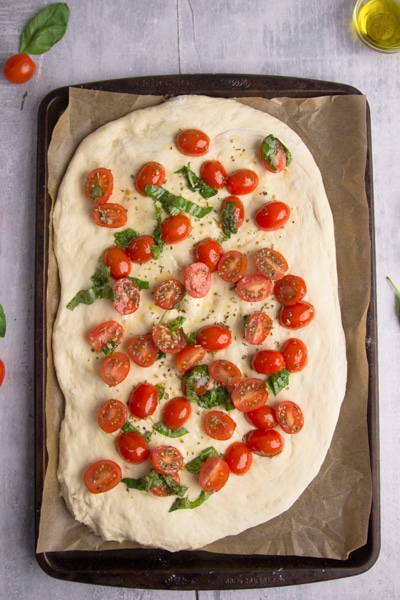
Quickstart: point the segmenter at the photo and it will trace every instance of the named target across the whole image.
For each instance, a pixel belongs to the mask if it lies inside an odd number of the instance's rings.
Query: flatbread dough
[[[224,536],[233,535],[276,517],[292,505],[318,473],[330,445],[345,392],[347,368],[344,337],[339,307],[333,220],[319,170],[304,142],[284,123],[267,114],[232,100],[195,96],[179,96],[157,106],[133,112],[98,129],[81,143],[70,163],[59,190],[53,217],[55,250],[61,285],[61,298],[53,333],[53,353],[57,376],[65,398],[65,416],[61,428],[58,476],[65,501],[77,520],[84,523],[105,540],[128,540],[173,551],[200,548]],[[90,213],[91,206],[82,193],[88,171],[103,165],[113,172],[115,184],[112,200],[128,207],[128,225],[140,233],[151,233],[155,226],[153,201],[136,193],[132,178],[144,163],[157,159],[167,170],[166,189],[201,204],[207,203],[190,191],[176,171],[189,162],[173,145],[178,130],[195,127],[207,132],[211,139],[210,152],[204,157],[190,158],[190,166],[197,174],[204,159],[220,160],[228,172],[245,167],[256,171],[261,181],[255,193],[242,197],[246,210],[246,221],[237,234],[223,244],[224,250],[239,249],[249,256],[248,274],[256,271],[251,257],[259,247],[274,247],[288,259],[289,272],[303,277],[307,284],[307,299],[314,305],[316,315],[311,324],[295,333],[280,326],[276,320],[279,306],[271,297],[265,302],[249,304],[239,299],[232,288],[213,273],[212,292],[202,299],[184,298],[181,311],[171,311],[171,318],[184,313],[186,331],[196,331],[201,325],[226,322],[232,330],[234,343],[215,357],[229,359],[240,367],[244,376],[258,376],[251,368],[249,359],[257,349],[243,340],[243,316],[263,306],[274,321],[274,328],[262,347],[277,348],[289,337],[301,337],[308,347],[309,359],[306,369],[290,377],[290,386],[268,401],[272,406],[287,398],[301,405],[306,423],[298,435],[284,435],[285,449],[273,459],[254,456],[253,466],[244,477],[231,475],[225,487],[196,509],[168,512],[173,500],[129,489],[123,484],[104,494],[89,494],[81,475],[92,462],[108,457],[121,465],[124,477],[140,477],[150,468],[148,463],[136,466],[123,461],[115,449],[115,434],[106,434],[97,425],[97,410],[103,401],[114,397],[126,402],[133,387],[144,380],[165,386],[167,397],[181,395],[180,380],[173,366],[175,359],[170,357],[145,370],[132,364],[128,378],[114,389],[106,386],[98,375],[101,357],[92,352],[85,335],[101,322],[112,319],[120,321],[126,330],[123,351],[131,335],[148,332],[164,313],[152,302],[152,291],[157,283],[173,275],[181,279],[184,268],[193,261],[194,243],[207,237],[219,238],[221,234],[217,214],[226,189],[207,202],[216,209],[198,222],[195,218],[190,238],[174,246],[166,247],[158,260],[133,267],[132,275],[150,282],[150,291],[142,291],[139,311],[122,318],[108,300],[97,300],[93,305],[67,310],[66,305],[78,291],[89,287],[100,256],[114,241],[113,230],[94,226]],[[233,437],[225,443],[209,439],[201,429],[202,410],[194,406],[186,437],[173,441],[155,432],[150,447],[165,443],[177,445],[188,461],[211,444],[222,453],[232,441],[240,440],[250,428],[243,414],[235,411],[237,426]],[[265,136],[272,133],[291,150],[293,161],[280,175],[267,172],[258,159],[258,147]],[[285,228],[266,233],[256,228],[252,217],[258,208],[274,197],[290,205],[292,218]],[[181,483],[189,486],[189,498],[197,498],[200,489],[193,476],[182,471]],[[137,427],[150,429],[159,419],[161,407],[147,423],[136,421]]]

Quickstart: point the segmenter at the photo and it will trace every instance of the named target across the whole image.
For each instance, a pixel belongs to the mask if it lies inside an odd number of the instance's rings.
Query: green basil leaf
[[[289,373],[286,369],[282,369],[276,373],[269,376],[266,382],[266,389],[270,392],[276,397],[280,391],[289,385]]]
[[[114,233],[115,245],[119,248],[125,250],[133,240],[139,236],[137,232],[130,228]]]
[[[88,305],[93,304],[98,297],[97,292],[97,288],[92,286],[91,288],[84,290],[79,291],[68,303],[65,307],[69,310],[74,310],[78,305],[83,304]]]
[[[198,218],[202,218],[211,212],[214,208],[210,207],[202,207],[195,203],[181,196],[177,196],[171,193],[167,190],[159,186],[150,185],[146,185],[145,190],[146,194],[155,200],[160,202],[165,211],[174,216],[184,212]]]
[[[196,402],[198,406],[202,408],[209,409],[214,408],[218,406],[222,406],[229,410],[233,410],[234,406],[231,400],[229,391],[224,386],[220,385],[215,388],[205,391],[204,393],[197,397]]]
[[[176,510],[183,509],[195,509],[206,501],[212,494],[202,491],[197,499],[193,500],[190,500],[186,498],[177,498],[169,510],[170,513]]]
[[[103,261],[102,257],[99,257],[98,265],[95,272],[91,278],[93,282],[95,287],[101,287],[108,284],[110,276],[110,268],[105,265]]]
[[[186,464],[185,467],[189,472],[194,474],[198,474],[200,470],[203,463],[209,458],[213,456],[217,456],[221,458],[224,458],[223,454],[219,453],[215,448],[216,447],[211,446],[203,450],[199,455],[199,456],[193,459]]]
[[[128,276],[127,278],[135,283],[139,289],[140,290],[149,289],[150,287],[149,282],[140,279],[135,277],[132,277]]]
[[[133,478],[124,478],[120,481],[125,484],[128,488],[148,492],[153,488],[162,486],[166,488],[168,495],[176,495],[182,498],[188,489],[186,486],[182,486],[176,483],[171,476],[160,474],[153,470],[152,470],[142,477],[137,479]]]
[[[223,242],[230,239],[231,235],[238,233],[238,225],[236,216],[235,211],[235,206],[236,206],[234,202],[227,202],[221,212],[221,227],[224,234]]]
[[[2,305],[0,303],[0,337],[4,338],[6,333],[6,319],[4,309]]]
[[[42,54],[46,52],[64,36],[68,24],[70,13],[69,6],[65,3],[54,3],[47,6],[34,16],[27,24],[22,33],[19,52],[23,53],[32,54]]]
[[[199,397],[197,393],[198,388],[207,387],[210,378],[208,370],[208,366],[203,364],[204,365],[198,365],[194,367],[188,371],[183,375],[183,379],[185,383],[186,392],[185,393],[187,399],[191,402],[197,403]]]
[[[184,174],[187,184],[189,188],[192,192],[199,192],[202,197],[206,199],[216,195],[219,191],[217,189],[210,186],[206,183],[199,177],[190,169],[190,162],[188,165],[183,167],[175,172],[178,174]]]
[[[387,277],[387,279],[390,284],[395,292],[395,303],[396,313],[399,317],[400,315],[400,292],[399,290],[393,282],[390,277]]]
[[[290,164],[292,160],[292,155],[288,148],[280,140],[271,134],[264,138],[261,148],[262,156],[263,159],[273,171],[276,171],[276,158],[278,154],[278,149],[277,142],[279,142],[283,148],[285,153],[286,159],[286,165]]]
[[[160,422],[158,422],[153,425],[153,429],[159,433],[167,437],[174,438],[182,437],[183,436],[189,433],[189,432],[185,427],[181,427],[176,429],[171,429],[166,426],[161,420]]]

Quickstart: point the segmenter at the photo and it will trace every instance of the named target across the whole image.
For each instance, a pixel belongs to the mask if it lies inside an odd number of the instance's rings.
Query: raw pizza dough
[[[156,106],[131,113],[98,129],[81,143],[69,165],[58,194],[53,217],[55,249],[61,285],[61,297],[53,334],[53,355],[58,379],[65,398],[65,416],[61,428],[58,476],[65,502],[76,518],[106,540],[130,540],[146,546],[160,547],[173,551],[199,548],[267,521],[288,510],[317,475],[331,443],[345,391],[347,370],[345,343],[339,307],[333,220],[319,170],[304,142],[286,125],[272,116],[232,100],[183,95]],[[272,459],[254,456],[252,468],[245,476],[231,475],[225,487],[196,509],[168,512],[174,497],[162,498],[127,488],[122,483],[108,493],[90,495],[81,479],[86,467],[100,459],[108,458],[121,465],[124,477],[141,477],[149,468],[149,462],[136,466],[123,461],[115,449],[115,434],[105,434],[97,424],[97,408],[110,397],[126,402],[133,387],[144,380],[165,386],[168,399],[182,394],[173,356],[144,369],[132,364],[127,380],[113,389],[103,383],[98,373],[102,358],[91,351],[85,335],[99,323],[112,319],[122,322],[126,338],[119,350],[124,350],[131,335],[149,332],[164,312],[152,303],[152,290],[158,282],[172,276],[182,279],[183,269],[193,261],[194,243],[207,237],[219,238],[218,209],[228,191],[222,190],[207,202],[189,190],[177,170],[188,163],[197,174],[204,159],[219,159],[229,173],[240,168],[255,169],[261,180],[255,193],[241,197],[246,207],[246,221],[237,234],[223,244],[224,251],[235,248],[245,252],[250,259],[247,273],[256,272],[251,256],[259,247],[274,247],[288,259],[289,272],[303,277],[308,285],[306,299],[315,306],[315,319],[306,327],[294,332],[280,326],[276,319],[279,307],[272,297],[265,302],[248,304],[238,298],[231,286],[214,274],[211,292],[204,299],[184,298],[181,311],[171,310],[171,318],[184,313],[186,332],[196,331],[201,325],[225,322],[231,327],[234,343],[214,357],[228,359],[240,367],[244,376],[259,376],[251,369],[249,358],[258,350],[243,340],[243,316],[263,307],[274,320],[274,327],[262,348],[278,348],[288,337],[299,337],[308,345],[308,367],[290,377],[290,386],[268,400],[272,406],[287,398],[301,405],[306,421],[299,435],[284,434],[284,450]],[[65,307],[78,291],[89,287],[100,256],[114,241],[114,230],[95,226],[90,215],[91,207],[83,192],[87,172],[102,165],[113,171],[115,185],[111,201],[128,207],[128,226],[141,233],[151,233],[155,226],[153,201],[134,192],[133,177],[144,163],[155,160],[162,163],[168,173],[164,188],[197,203],[215,205],[215,210],[201,220],[192,219],[193,231],[186,241],[165,248],[159,259],[142,265],[133,265],[132,275],[150,282],[150,291],[142,291],[139,311],[124,318],[116,312],[109,300],[98,300],[90,306],[81,305],[71,311]],[[155,432],[150,447],[167,443],[178,446],[187,461],[210,445],[223,452],[232,441],[241,440],[250,427],[243,414],[234,410],[238,428],[227,443],[209,439],[201,430],[201,410],[195,406],[188,425],[189,435],[174,441]],[[280,175],[267,172],[258,159],[258,147],[265,136],[272,133],[291,150],[293,161]],[[291,206],[291,221],[282,229],[271,233],[256,229],[252,216],[266,201],[277,198]],[[198,128],[208,133],[212,142],[207,157],[187,158],[177,151],[173,141],[179,129]],[[182,471],[181,483],[189,486],[189,498],[195,499],[201,491],[193,476]],[[162,403],[149,422],[133,421],[140,429],[149,429],[159,419]],[[209,353],[205,363],[215,358]]]

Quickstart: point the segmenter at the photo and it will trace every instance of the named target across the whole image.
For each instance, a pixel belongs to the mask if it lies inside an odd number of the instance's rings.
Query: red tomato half
[[[109,399],[102,404],[99,409],[97,418],[100,428],[107,433],[113,433],[122,427],[128,418],[128,410],[126,405],[117,399]]]
[[[280,352],[273,350],[261,350],[254,355],[252,361],[252,368],[258,373],[266,375],[270,375],[275,373],[285,368],[285,361],[283,356]]]
[[[284,148],[279,140],[275,139],[274,144],[275,142],[276,148],[276,154],[274,158],[273,163],[269,164],[264,160],[261,146],[260,151],[260,155],[261,161],[264,167],[269,171],[273,173],[278,173],[282,171],[285,167],[287,162],[286,155]]]
[[[83,476],[83,480],[89,492],[95,494],[107,492],[117,486],[122,477],[122,471],[118,464],[113,461],[104,459],[106,460],[100,460],[89,466],[86,470]]]
[[[182,329],[178,328],[171,331],[168,327],[168,325],[160,324],[162,325],[155,325],[152,330],[152,338],[154,343],[159,350],[167,354],[178,354],[188,344],[184,333]]]
[[[161,223],[161,237],[165,244],[176,244],[186,239],[190,235],[192,228],[190,218],[185,214],[180,214],[168,217]]]
[[[176,137],[175,141],[177,148],[182,154],[190,156],[200,156],[205,154],[208,152],[210,144],[210,137],[204,132],[197,129],[188,129],[180,132]]]
[[[240,370],[236,365],[229,361],[224,359],[220,359],[212,362],[209,366],[209,372],[211,377],[218,383],[228,389],[232,389],[242,378],[242,374]]]
[[[183,426],[188,420],[192,412],[192,407],[190,402],[184,397],[180,396],[173,398],[166,403],[163,409],[162,418],[163,423],[170,429],[175,430]]]
[[[184,461],[182,454],[176,447],[167,445],[161,445],[154,449],[151,454],[151,459],[154,470],[161,474],[170,475],[174,475],[183,467]]]
[[[231,195],[238,196],[248,194],[253,192],[257,187],[259,182],[259,178],[257,174],[253,171],[249,169],[240,169],[230,174],[227,180],[227,187],[228,191]]]
[[[216,456],[211,456],[203,462],[199,474],[199,483],[201,488],[207,493],[214,493],[220,491],[228,481],[230,472],[229,466],[227,462],[221,458]]]
[[[254,257],[257,270],[273,281],[278,280],[285,275],[288,269],[288,263],[282,254],[271,248],[262,248],[255,253]]]
[[[242,475],[246,474],[249,470],[252,464],[253,458],[251,451],[243,442],[238,441],[231,444],[226,451],[224,456],[225,460],[228,464],[231,472],[237,475]]]
[[[22,53],[10,56],[3,65],[3,73],[5,77],[10,83],[19,84],[27,82],[33,75],[36,69],[36,65],[29,55]]]
[[[101,167],[91,171],[87,177],[85,185],[85,194],[88,200],[92,201],[99,205],[106,203],[112,194],[114,183],[113,174],[108,168]]]
[[[302,370],[307,365],[308,359],[308,354],[307,347],[303,341],[297,338],[289,338],[282,346],[280,350],[285,359],[286,369],[290,372],[297,372]]]
[[[295,403],[291,401],[287,400],[279,403],[276,407],[276,417],[278,422],[280,426],[286,433],[291,434],[295,434],[300,432],[303,427],[304,423],[304,417],[301,408]]]
[[[200,172],[200,176],[203,181],[210,186],[217,189],[221,189],[226,185],[227,175],[225,169],[219,161],[215,160],[210,160],[205,162],[201,165]]]
[[[165,168],[160,163],[156,162],[149,162],[142,166],[135,178],[135,186],[137,191],[141,194],[146,196],[145,189],[146,185],[150,185],[161,186],[165,182],[166,176]]]
[[[131,338],[128,345],[127,350],[129,356],[136,365],[146,368],[152,366],[156,360],[158,355],[158,349],[154,343],[151,334],[140,334]]]
[[[233,284],[243,277],[247,267],[247,258],[245,254],[235,250],[230,250],[223,254],[218,262],[217,271],[219,276],[225,281]]]
[[[104,251],[103,256],[103,260],[105,265],[110,268],[110,276],[114,279],[118,280],[129,275],[131,271],[131,263],[129,258],[126,252],[116,246],[112,246]]]
[[[120,433],[116,440],[116,446],[117,450],[121,456],[123,458],[127,461],[134,464],[139,464],[145,461],[149,457],[150,451],[146,440],[140,433],[128,431]]]
[[[282,451],[284,443],[282,435],[275,429],[264,430],[258,429],[253,429],[247,435],[246,444],[252,452],[261,456],[270,457],[277,455]]]
[[[152,236],[143,234],[133,239],[127,247],[126,252],[132,262],[136,264],[142,264],[148,262],[154,258],[153,254],[152,249],[156,244],[155,240]]]
[[[145,382],[143,382],[135,387],[131,392],[128,403],[129,410],[132,415],[138,418],[144,419],[153,414],[158,406],[158,391],[155,385]]]
[[[309,303],[304,300],[293,305],[282,307],[279,313],[279,321],[282,326],[292,329],[299,329],[309,324],[313,319],[315,315],[314,307]]]
[[[176,367],[180,373],[184,373],[195,366],[199,364],[204,358],[206,351],[202,346],[198,345],[189,345],[182,349],[177,356]]]
[[[211,287],[211,273],[207,265],[201,262],[197,262],[189,265],[184,272],[184,283],[187,293],[194,298],[202,298],[206,296]]]
[[[160,283],[154,290],[154,301],[157,306],[165,310],[171,310],[182,300],[185,294],[185,287],[178,279],[170,278]]]
[[[214,352],[228,348],[232,341],[232,335],[230,329],[226,326],[218,324],[205,326],[198,331],[196,339],[196,343],[208,351]]]
[[[203,421],[204,432],[210,437],[217,440],[227,440],[231,438],[236,428],[236,423],[228,414],[218,410],[212,410],[204,414]]]
[[[103,352],[106,354],[112,353],[117,346],[121,343],[124,335],[124,330],[121,324],[113,320],[111,320],[100,324],[88,333],[88,341],[95,352]]]
[[[242,277],[238,282],[235,290],[238,296],[243,300],[247,302],[256,302],[263,301],[271,295],[273,285],[272,282],[260,273],[261,274],[255,274]]]
[[[197,261],[206,264],[211,272],[215,272],[220,258],[222,254],[222,248],[220,244],[215,240],[211,239],[207,239],[199,242],[196,247],[195,254]]]
[[[225,208],[227,204],[233,204],[233,213],[235,221],[237,228],[239,228],[243,225],[245,217],[245,211],[243,203],[239,197],[235,196],[229,196],[222,201],[221,208],[221,212]]]
[[[236,409],[242,412],[254,411],[264,405],[268,398],[268,394],[264,381],[258,378],[248,378],[240,381],[233,389],[231,393],[231,399]]]
[[[259,429],[266,430],[275,428],[278,424],[276,417],[275,410],[270,406],[266,404],[255,410],[247,412],[245,416],[250,423]]]
[[[244,335],[245,339],[249,344],[256,345],[260,345],[266,340],[272,329],[272,320],[269,315],[261,311],[256,311],[245,319],[244,330]]]
[[[100,376],[105,383],[110,386],[115,386],[122,382],[128,375],[130,368],[129,358],[121,352],[115,352],[104,359],[100,368]]]
[[[118,280],[113,286],[114,298],[112,302],[114,307],[120,314],[124,315],[133,314],[139,308],[140,302],[140,292],[139,288],[135,282],[127,278],[123,278]]]
[[[255,219],[256,225],[261,229],[267,231],[274,231],[283,227],[286,225],[290,217],[291,212],[288,205],[280,201],[273,201],[267,203],[256,212]]]
[[[113,203],[105,203],[107,204],[96,205],[92,210],[92,216],[96,225],[108,228],[119,228],[124,226],[127,221],[127,210],[119,204]]]
[[[306,284],[303,278],[289,274],[278,280],[274,286],[274,295],[278,302],[284,305],[290,305],[295,304],[303,299],[307,292]]]

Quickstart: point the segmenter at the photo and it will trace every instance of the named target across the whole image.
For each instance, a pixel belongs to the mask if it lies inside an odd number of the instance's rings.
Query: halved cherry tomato
[[[83,478],[84,483],[90,493],[97,494],[109,491],[118,485],[122,477],[122,472],[120,466],[113,461],[105,459],[96,462],[89,466],[84,473]]]
[[[166,174],[164,166],[157,162],[152,161],[145,164],[141,168],[137,174],[135,180],[135,186],[137,191],[141,194],[145,196],[146,195],[145,190],[146,185],[151,185],[160,186],[164,183],[166,178]]]
[[[259,429],[266,430],[275,428],[278,424],[276,417],[275,410],[270,406],[266,404],[255,410],[247,412],[245,416],[250,423]]]
[[[111,354],[114,350],[122,341],[124,334],[124,330],[122,325],[114,320],[110,320],[100,324],[88,333],[88,341],[95,352],[103,352],[106,354]]]
[[[162,474],[169,475],[173,475],[179,471],[183,467],[184,461],[182,454],[176,447],[167,445],[159,445],[151,452],[151,459],[154,470]]]
[[[127,347],[127,351],[129,356],[136,365],[146,368],[152,366],[156,360],[158,355],[158,349],[154,343],[151,334],[140,334],[131,338]]]
[[[148,443],[142,435],[136,432],[127,431],[119,434],[116,440],[116,446],[117,450],[121,456],[123,458],[127,461],[134,464],[139,464],[145,461],[149,457],[150,453]]]
[[[236,409],[242,412],[254,411],[264,405],[268,398],[268,394],[264,381],[258,378],[247,378],[240,381],[233,389],[231,393],[231,399]]]
[[[225,349],[232,343],[232,335],[229,327],[219,324],[204,326],[198,332],[196,338],[196,343],[202,346],[205,350],[213,352]]]
[[[27,82],[33,75],[36,69],[36,65],[29,55],[22,53],[21,53],[10,56],[3,65],[3,73],[5,77],[10,83],[19,84]]]
[[[295,434],[300,432],[304,424],[304,418],[302,410],[297,404],[289,400],[279,402],[275,409],[277,421],[282,429],[289,434]]]
[[[243,300],[247,302],[257,302],[262,301],[269,297],[271,294],[273,286],[272,282],[260,273],[242,277],[238,282],[235,289],[238,296]]]
[[[99,407],[97,419],[99,427],[107,433],[113,433],[122,427],[128,418],[128,410],[126,405],[119,400],[115,399],[108,399]]]
[[[165,244],[173,244],[178,243],[186,239],[190,235],[192,228],[190,218],[185,214],[181,213],[181,214],[171,216],[166,218],[161,224],[161,237]]]
[[[196,247],[195,254],[197,261],[206,264],[211,272],[215,272],[217,268],[218,263],[223,251],[221,245],[215,240],[211,239],[207,239],[199,242]]]
[[[139,308],[140,302],[140,292],[139,288],[135,282],[127,278],[117,280],[113,287],[114,297],[112,301],[114,307],[120,314],[124,315],[133,314]]]
[[[165,484],[161,484],[161,485],[150,488],[150,492],[159,497],[165,497],[169,495],[170,491],[169,487]],[[175,484],[180,485],[180,478],[178,473],[176,473],[170,476],[173,480]]]
[[[131,271],[131,263],[129,258],[126,252],[120,248],[116,246],[112,246],[104,251],[103,256],[103,260],[105,265],[110,268],[110,276],[114,279],[120,279],[129,275]]]
[[[5,376],[5,367],[4,363],[0,358],[0,386],[1,386],[4,380]]]
[[[177,368],[180,373],[184,373],[195,366],[199,364],[203,359],[206,353],[206,351],[202,346],[198,345],[189,345],[182,349],[177,356],[176,365]]]
[[[104,383],[110,386],[115,386],[122,382],[128,375],[130,368],[129,358],[123,352],[114,352],[113,354],[106,356],[101,365],[100,370],[100,375]]]
[[[285,368],[285,361],[283,356],[280,352],[269,349],[261,350],[254,355],[252,361],[252,368],[257,372],[261,374],[270,375],[275,373]]]
[[[245,254],[235,250],[230,250],[222,255],[218,263],[217,270],[218,275],[225,281],[233,284],[243,277],[247,267],[247,258]]]
[[[88,200],[92,201],[99,205],[106,203],[112,194],[114,183],[113,173],[108,168],[101,167],[91,171],[87,177],[85,185],[85,194]]]
[[[205,162],[201,165],[200,172],[200,176],[203,181],[210,186],[217,189],[221,189],[225,186],[227,178],[227,174],[225,168],[219,161],[215,160],[210,160]]]
[[[227,462],[218,456],[211,456],[203,462],[198,476],[200,487],[207,493],[214,493],[220,491],[228,481],[230,472],[229,466]]]
[[[202,298],[206,296],[211,287],[211,273],[207,265],[201,262],[196,262],[187,266],[184,272],[184,283],[187,293],[194,298]]]
[[[156,241],[153,237],[149,235],[143,234],[133,239],[130,243],[126,249],[126,252],[129,257],[131,261],[137,264],[142,264],[147,262],[153,259],[154,257],[152,250],[156,245]]]
[[[282,144],[277,138],[273,138],[273,143],[275,146],[275,152],[269,155],[268,162],[263,155],[262,146],[260,148],[260,155],[261,161],[264,167],[269,171],[273,173],[278,173],[282,171],[285,167],[287,162],[286,153],[284,148]]]
[[[253,171],[249,169],[239,169],[228,176],[226,185],[229,193],[235,196],[239,195],[243,195],[251,193],[257,188],[259,182],[259,178],[257,174]]]
[[[221,205],[221,212],[226,208],[227,204],[233,204],[233,214],[237,228],[239,228],[243,225],[245,217],[245,211],[243,203],[239,197],[235,196],[229,196],[224,199]]]
[[[209,366],[209,372],[212,378],[218,383],[228,389],[232,389],[242,378],[242,373],[240,369],[233,363],[225,359],[219,359],[212,362]]]
[[[162,417],[162,421],[169,429],[176,430],[186,423],[191,415],[192,411],[192,407],[190,402],[185,397],[177,396],[168,401],[163,408]]]
[[[307,288],[304,279],[298,276],[289,274],[278,280],[274,286],[274,295],[278,302],[284,305],[290,305],[295,304],[303,299],[307,292]]]
[[[177,279],[171,278],[161,282],[154,290],[154,301],[157,306],[165,310],[171,310],[185,297],[185,285]]]
[[[254,429],[247,434],[246,443],[249,448],[253,453],[266,457],[271,457],[277,455],[282,451],[284,443],[282,435],[275,429],[264,430],[258,429]]]
[[[269,279],[274,281],[279,279],[284,276],[288,269],[288,263],[282,254],[271,248],[262,248],[256,252],[254,256],[256,268]]]
[[[313,319],[315,315],[315,310],[312,304],[303,300],[293,305],[282,307],[279,313],[279,321],[282,326],[292,329],[299,329],[309,324]]]
[[[96,225],[108,228],[119,228],[124,226],[127,221],[127,209],[121,205],[116,203],[105,203],[107,204],[96,205],[92,210],[92,216]]]
[[[290,217],[291,212],[289,206],[283,202],[279,201],[272,201],[267,203],[256,212],[255,219],[256,225],[261,229],[267,231],[274,231],[284,227],[287,223]]]
[[[244,338],[249,344],[258,345],[262,344],[266,340],[272,329],[272,320],[266,312],[256,311],[250,315],[245,319],[244,330]]]
[[[286,369],[290,372],[295,372],[300,371],[306,367],[308,360],[308,352],[307,347],[303,341],[297,338],[290,338],[282,345],[280,350],[285,359]]]
[[[171,331],[167,324],[162,324],[153,326],[152,331],[152,338],[154,343],[159,350],[167,354],[178,354],[187,344],[186,336],[181,328],[176,328]]]
[[[212,410],[204,414],[203,421],[204,432],[210,437],[217,440],[227,440],[231,438],[236,428],[236,423],[228,414],[218,410]]]
[[[205,154],[208,152],[210,144],[210,137],[204,132],[197,129],[188,129],[180,132],[176,137],[175,141],[177,148],[182,154],[190,156],[200,156]]]
[[[251,466],[253,461],[253,457],[251,451],[245,443],[238,441],[233,443],[226,449],[224,459],[228,464],[231,472],[237,475],[242,475],[246,474],[249,470]]]
[[[134,416],[142,419],[146,418],[154,413],[158,406],[158,391],[155,385],[145,382],[143,382],[136,386],[132,391],[129,397],[128,405],[130,413]]]

